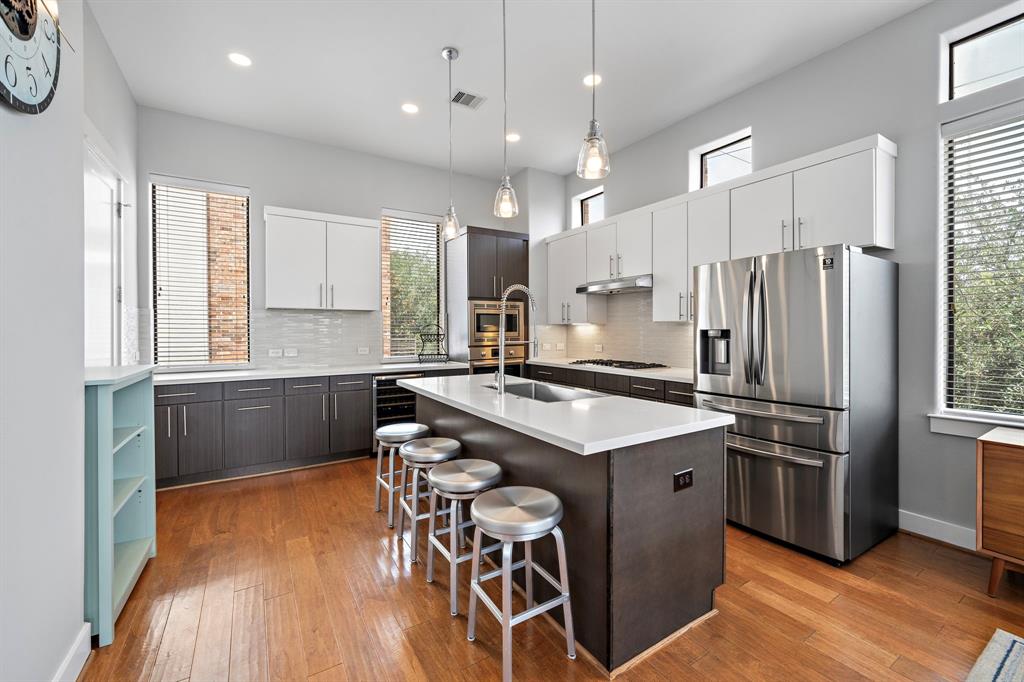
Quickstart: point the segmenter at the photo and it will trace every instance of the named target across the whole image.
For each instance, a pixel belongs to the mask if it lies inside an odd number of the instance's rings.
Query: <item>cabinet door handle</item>
[[[621,254],[617,254],[617,276],[621,276],[622,268],[622,258]]]
[[[324,307],[324,287],[323,283],[320,283],[319,288],[319,307]]]
[[[184,437],[188,437],[187,430],[187,405],[183,405],[183,429]]]
[[[784,219],[779,222],[781,222],[781,226],[780,230],[781,238],[782,251],[786,252],[785,235],[786,224]]]
[[[641,385],[632,385],[630,386],[634,389],[646,390],[651,391],[655,391],[658,389],[655,387],[653,387]]]
[[[497,297],[497,275],[493,275],[495,276],[492,276],[492,295],[493,297]]]
[[[566,306],[566,321],[571,323],[571,303],[567,301]]]
[[[262,405],[260,406],[251,406],[247,407],[237,408],[236,407],[237,411],[247,411],[256,410],[271,409],[272,405]]]
[[[335,305],[334,289],[334,285],[333,282],[330,286],[330,306],[333,308]]]
[[[266,386],[264,387],[257,387],[241,388],[237,389],[237,392],[251,392],[256,391],[271,390],[272,387]]]
[[[678,318],[683,320],[683,312],[682,308],[683,304],[683,292],[680,291],[678,295]]]
[[[337,403],[337,395],[336,392],[333,396],[333,405],[334,415],[334,419],[336,422],[338,418]]]
[[[293,389],[312,388],[318,388],[322,387],[322,384],[318,383],[316,384],[311,384],[295,385],[292,387]]]
[[[694,316],[693,294],[692,290],[689,294],[689,321],[693,321]]]
[[[182,393],[161,394],[156,397],[160,398],[181,397],[192,396],[196,395],[196,392],[180,392]]]
[[[561,302],[561,322],[564,323],[565,321],[565,302]]]
[[[327,417],[326,414],[326,394],[322,394],[322,421],[326,421]]]
[[[171,429],[171,408],[167,406],[167,438],[172,438]]]
[[[609,256],[609,278],[610,278],[614,277],[613,264],[613,257],[610,253]]]
[[[499,290],[503,293],[505,289],[504,284],[504,280],[503,276],[500,276],[500,286]]]
[[[798,217],[796,227],[797,225],[796,239],[797,237],[797,248],[802,250],[802,235],[803,219],[800,217]]]

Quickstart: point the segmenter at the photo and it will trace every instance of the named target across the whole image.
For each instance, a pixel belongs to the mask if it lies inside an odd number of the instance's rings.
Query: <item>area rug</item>
[[[1024,639],[1002,630],[997,629],[979,658],[976,662],[967,678],[968,682],[1024,682]]]

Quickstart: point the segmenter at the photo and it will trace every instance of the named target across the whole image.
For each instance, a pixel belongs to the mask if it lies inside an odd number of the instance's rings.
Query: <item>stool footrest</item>
[[[447,547],[440,541],[439,535],[448,533],[450,529],[442,529],[437,536],[428,536],[428,540],[441,554],[447,561],[451,562],[451,554]],[[496,542],[487,547],[483,547],[480,552],[481,555],[489,554],[500,550],[502,546],[502,542]],[[473,553],[471,550],[467,552],[459,555],[456,559],[456,563],[463,563],[472,559]]]

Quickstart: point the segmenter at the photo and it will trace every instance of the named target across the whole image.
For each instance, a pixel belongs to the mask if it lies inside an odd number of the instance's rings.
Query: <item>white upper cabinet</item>
[[[380,307],[379,246],[379,227],[374,221],[321,214],[297,210],[266,207],[266,307],[275,309],[376,310]]]
[[[588,239],[586,233],[581,232],[553,241],[548,244],[548,288],[547,295],[549,324],[590,323],[604,323],[606,319],[606,298],[575,293],[576,287],[587,282],[587,263]]]
[[[893,185],[894,159],[889,155],[871,149],[859,152],[793,172],[793,187],[796,249],[842,243],[858,246],[872,246],[893,247]]]
[[[685,321],[689,319],[689,308],[690,292],[688,272],[687,227],[687,203],[681,203],[653,211],[653,280],[652,311],[653,321]]]
[[[379,282],[380,253],[379,248],[379,229],[375,227],[328,222],[326,226],[326,266],[327,288],[325,294],[326,308],[337,310],[367,311],[379,309],[381,301]]]
[[[731,255],[734,259],[792,250],[793,246],[793,182],[791,172],[730,190],[731,218]]]
[[[596,281],[616,278],[617,268],[617,224],[613,221],[587,230],[585,239],[587,255],[586,281]]]
[[[652,274],[652,213],[647,208],[623,214],[617,218],[617,232],[616,236],[617,248],[616,276],[625,277]]]
[[[733,257],[730,250],[730,199],[728,191],[692,200],[687,203],[688,219],[688,269],[704,264],[728,260]],[[687,279],[692,281],[692,272]]]
[[[286,216],[267,214],[266,219],[266,308],[316,309],[324,307],[326,248],[326,222]]]

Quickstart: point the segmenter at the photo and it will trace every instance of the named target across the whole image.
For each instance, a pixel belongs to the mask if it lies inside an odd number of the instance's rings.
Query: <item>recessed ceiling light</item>
[[[404,112],[409,114],[413,114],[418,113],[419,109],[418,105],[411,103],[403,103],[401,107]]]
[[[231,62],[237,65],[245,67],[251,66],[252,62],[251,58],[243,54],[234,52],[228,54],[228,57]]]
[[[516,142],[520,141],[521,137],[519,133],[515,132],[509,132],[506,136],[506,140],[509,142]]]
[[[602,82],[602,78],[600,74],[588,74],[583,80],[584,85],[588,87],[592,87],[598,85]]]

